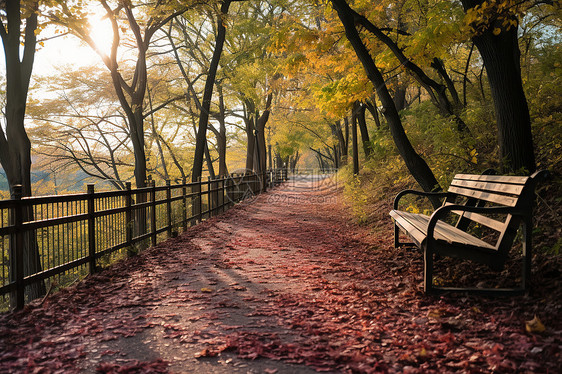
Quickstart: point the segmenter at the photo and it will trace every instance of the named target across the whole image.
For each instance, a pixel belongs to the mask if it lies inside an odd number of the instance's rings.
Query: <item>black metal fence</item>
[[[288,179],[286,169],[275,169],[259,174],[234,174],[227,177],[191,183],[172,184],[168,181],[165,186],[156,186],[153,181],[146,188],[132,189],[129,182],[125,191],[95,192],[93,185],[88,185],[87,193],[57,196],[21,198],[21,188],[14,186],[12,199],[0,201],[0,250],[2,254],[0,265],[0,311],[10,308],[21,308],[34,297],[33,289],[48,289],[64,287],[118,258],[127,256],[165,239],[177,235],[198,222],[221,213],[237,203],[265,191],[269,187]]]

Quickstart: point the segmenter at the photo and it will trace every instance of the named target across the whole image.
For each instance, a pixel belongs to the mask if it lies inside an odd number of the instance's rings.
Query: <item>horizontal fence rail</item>
[[[21,198],[21,186],[13,186],[13,199],[0,201],[0,248],[2,255],[0,266],[0,310],[5,311],[11,308],[21,309],[26,303],[52,289],[68,285],[119,258],[132,255],[167,238],[176,236],[199,222],[222,213],[237,203],[266,191],[267,189],[288,179],[287,169],[273,169],[260,174],[250,173],[234,174],[221,178],[204,180],[196,183],[182,183],[172,185],[168,180],[164,186],[156,186],[152,180],[145,188],[131,189],[131,184],[127,183],[126,191],[95,192],[94,185],[88,185],[87,193],[57,196]]]

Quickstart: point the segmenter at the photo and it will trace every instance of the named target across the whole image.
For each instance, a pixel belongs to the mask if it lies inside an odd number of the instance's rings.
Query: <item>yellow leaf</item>
[[[430,318],[437,319],[441,318],[442,314],[442,310],[438,309],[433,309],[428,312],[428,317]]]
[[[496,27],[495,29],[494,27],[493,34],[497,36],[498,35],[501,33],[501,29]]]
[[[530,333],[541,333],[545,331],[545,327],[538,317],[535,315],[533,319],[525,322],[526,331]]]
[[[206,293],[212,293],[213,291],[213,289],[205,287],[203,287],[202,289],[201,287],[201,292]]]

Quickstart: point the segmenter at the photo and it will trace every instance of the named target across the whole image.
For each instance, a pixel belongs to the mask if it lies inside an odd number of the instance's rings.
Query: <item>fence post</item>
[[[150,192],[151,210],[151,240],[152,246],[156,246],[157,242],[157,236],[156,229],[157,231],[156,212],[156,189],[155,180],[151,180],[150,188],[151,188]]]
[[[212,189],[213,184],[210,175],[207,179],[207,206],[208,214],[207,218],[211,218],[213,215],[213,194]]]
[[[225,210],[225,183],[226,179],[222,176],[221,176],[218,182],[219,186],[219,191],[217,191],[218,197],[219,195],[219,201],[220,211],[222,214]]]
[[[198,184],[197,193],[197,202],[196,200],[198,214],[197,215],[197,222],[202,222],[203,218],[202,199],[202,186],[203,182],[201,177],[199,177],[198,179],[197,186]]]
[[[12,292],[10,296],[10,306],[18,310],[23,309],[25,302],[25,294],[23,262],[23,240],[24,234],[22,229],[23,219],[23,210],[24,208],[21,200],[23,195],[23,189],[22,185],[14,185],[12,188],[12,200],[14,200],[14,205],[12,209],[12,224],[15,230],[15,234],[12,234],[10,238],[10,256],[9,260],[10,280],[14,282],[16,286],[15,292]]]
[[[95,226],[95,197],[94,184],[87,184],[87,190],[88,198],[87,202],[88,208],[88,230],[89,266],[90,274],[97,272],[96,265],[96,242],[95,237],[96,233]]]
[[[186,183],[187,185],[186,177],[182,177],[182,216],[183,222],[182,224],[184,233],[186,230],[187,232],[187,224],[188,220],[187,213],[187,188]]]
[[[131,257],[136,252],[132,249],[133,243],[132,244],[134,226],[132,210],[132,194],[131,190],[132,190],[131,182],[126,182],[125,202],[126,212],[125,210],[126,230],[126,242],[128,246],[128,256]]]
[[[172,237],[173,236],[173,232],[172,227],[173,229],[172,215],[171,194],[171,182],[168,178],[168,180],[166,180],[166,199],[167,221],[167,226],[168,238]]]

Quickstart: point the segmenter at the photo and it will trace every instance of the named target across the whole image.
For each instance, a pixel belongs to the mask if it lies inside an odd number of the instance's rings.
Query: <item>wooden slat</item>
[[[438,221],[436,225],[434,235],[437,240],[446,241],[446,243],[468,245],[490,249],[495,249],[495,247],[479,239],[474,237],[467,233],[441,221]],[[419,233],[422,233],[425,238],[427,232],[427,228],[430,217],[422,214],[416,214],[400,211],[391,211],[391,216],[396,220],[398,224],[406,230],[415,240],[419,240]],[[417,234],[412,235],[413,231]]]
[[[459,210],[453,210],[452,213],[462,216],[468,219],[486,226],[497,231],[502,232],[505,228],[506,224],[504,222],[487,217],[478,213],[468,212],[463,211]],[[455,204],[447,202],[445,205],[453,205]]]
[[[517,185],[493,182],[476,181],[455,179],[451,183],[452,186],[464,187],[486,191],[490,191],[515,195],[520,195],[525,185],[515,184]]]
[[[402,212],[393,210],[389,213],[395,220],[397,225],[407,234],[408,234],[418,247],[419,247],[426,236],[424,231],[422,231],[416,227],[410,222],[402,217],[401,216]]]
[[[457,179],[461,179],[481,181],[492,182],[508,183],[513,184],[525,184],[530,177],[514,176],[492,175],[484,175],[462,174],[458,174],[453,178]]]
[[[449,191],[463,196],[472,197],[483,200],[511,207],[516,206],[518,199],[514,197],[508,196],[487,192],[454,186],[450,186]]]

